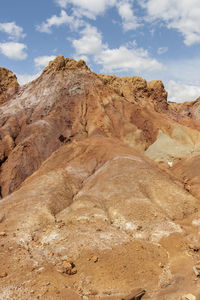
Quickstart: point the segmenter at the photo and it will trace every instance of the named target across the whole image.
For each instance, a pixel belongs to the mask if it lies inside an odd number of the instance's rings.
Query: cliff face
[[[146,299],[177,299],[184,294],[191,293],[197,296],[200,291],[192,269],[199,259],[199,239],[198,234],[200,205],[198,200],[200,132],[199,133],[198,102],[177,105],[167,103],[167,94],[161,81],[147,82],[139,77],[116,77],[112,75],[101,75],[93,73],[83,61],[77,61],[58,56],[43,72],[39,78],[20,88],[14,78],[12,84],[8,85],[10,71],[3,71],[6,75],[0,78],[0,86],[4,86],[4,94],[14,84],[16,92],[0,106],[0,158],[1,164],[0,183],[2,200],[0,200],[0,226],[1,258],[3,263],[0,269],[0,293],[4,299],[78,299],[83,296],[87,299],[139,299],[135,296],[146,289]]]

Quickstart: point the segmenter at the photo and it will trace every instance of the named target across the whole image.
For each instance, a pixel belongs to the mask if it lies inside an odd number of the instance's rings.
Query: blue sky
[[[58,0],[2,0],[0,14],[0,66],[10,69],[17,75],[19,82],[23,84],[37,77],[49,61],[59,54],[72,58],[85,60],[90,68],[95,72],[125,76],[141,76],[148,80],[161,79],[169,94],[168,100],[181,102],[193,100],[200,96],[200,0],[194,0]]]

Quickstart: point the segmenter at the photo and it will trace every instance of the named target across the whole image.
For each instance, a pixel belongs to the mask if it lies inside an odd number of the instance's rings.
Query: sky
[[[194,0],[27,0],[1,0],[0,19],[0,66],[11,70],[16,74],[20,84],[24,84],[38,77],[48,62],[60,54],[66,57],[77,59],[84,59],[93,72],[106,74],[114,74],[118,76],[141,76],[148,81],[158,79],[162,80],[168,93],[168,100],[179,102],[195,100],[200,94],[200,0]]]

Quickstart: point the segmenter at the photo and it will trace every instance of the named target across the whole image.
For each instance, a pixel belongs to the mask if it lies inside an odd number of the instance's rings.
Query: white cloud
[[[20,40],[18,39],[23,38],[27,35],[23,33],[23,28],[15,24],[17,23],[13,22],[9,22],[7,23],[0,23],[0,31],[1,31],[9,35],[9,39],[12,40]]]
[[[35,65],[37,68],[46,67],[50,61],[55,59],[57,57],[55,56],[38,56],[40,57],[36,57],[34,60]]]
[[[122,2],[121,0],[118,6],[118,11],[120,16],[121,16],[123,23],[123,28],[125,31],[132,30],[133,30],[140,26],[140,25],[136,16],[135,17],[132,8],[132,6],[130,2]]]
[[[32,81],[39,77],[41,74],[41,72],[39,72],[35,74],[30,75],[32,74],[19,74],[15,75],[17,76],[17,79],[20,85],[23,85]]]
[[[200,97],[200,84],[198,85],[190,84],[182,82],[178,82],[173,80],[170,80],[166,85],[166,89],[168,92],[168,101],[179,102],[191,101],[196,99],[196,98]]]
[[[27,53],[24,51],[28,48],[27,47],[25,44],[21,43],[12,42],[8,42],[6,43],[0,43],[0,52],[4,55],[11,59],[19,60],[23,60],[27,58]]]
[[[102,34],[99,32],[98,32],[97,28],[87,24],[87,26],[79,33],[83,36],[79,39],[77,39],[72,41],[72,44],[76,51],[76,55],[96,55],[101,52],[104,47],[105,49],[105,45],[103,45],[102,40]]]
[[[124,30],[131,30],[135,29],[139,26],[141,26],[138,21],[138,19],[134,14],[132,7],[133,0],[74,0],[54,0],[62,9],[60,16],[54,15],[48,19],[40,25],[36,26],[37,30],[42,32],[51,33],[51,26],[59,26],[64,24],[68,24],[71,28],[76,30],[80,27],[86,25],[82,18],[83,16],[91,19],[95,20],[97,16],[102,15],[108,8],[115,7],[118,11],[122,19],[122,25]],[[72,6],[72,11],[71,15],[67,15],[64,9],[68,8],[68,4]]]
[[[72,26],[77,26],[80,24],[77,24],[78,20],[74,20],[74,17],[72,16],[67,15],[67,13],[63,10],[62,10],[59,16],[54,15],[48,19],[40,25],[37,25],[36,28],[38,31],[46,33],[51,33],[51,27],[56,26],[58,27],[62,25],[67,25],[65,24]]]
[[[122,46],[118,48],[114,49],[109,49],[108,45],[103,43],[102,38],[102,33],[98,32],[97,28],[90,25],[88,25],[79,33],[82,35],[80,39],[72,40],[72,45],[73,45],[78,56],[83,55],[87,55],[91,56],[95,63],[102,65],[102,71],[107,72],[132,72],[136,73],[144,71],[155,71],[163,69],[163,65],[156,60],[150,57],[147,51],[141,48],[130,48],[130,45],[126,46]]]
[[[55,1],[60,7],[65,8],[66,8],[68,4],[70,4],[74,5],[75,9],[74,8],[74,13],[80,16],[83,15],[89,18],[94,19],[95,19],[97,15],[104,13],[107,8],[112,6],[116,4],[117,2],[117,0],[55,0]]]
[[[68,0],[55,0],[55,1],[60,7],[65,8],[66,8],[66,7],[69,2]]]
[[[135,49],[128,49],[128,48],[124,46],[120,46],[119,48],[113,49],[109,49],[103,50],[100,54],[95,57],[96,62],[102,64],[104,73],[105,72],[123,72],[140,73],[145,71],[150,72],[161,70],[164,68],[162,64],[157,61],[157,60],[150,57],[147,51],[141,48]]]
[[[168,47],[159,47],[157,51],[158,54],[160,55],[166,53],[168,51]]]
[[[178,30],[184,37],[184,43],[189,46],[196,43],[200,43],[200,0],[160,0],[162,1],[154,0],[147,0],[144,5],[146,7],[148,15],[151,21],[154,20],[161,20],[166,23],[168,28],[172,28]]]

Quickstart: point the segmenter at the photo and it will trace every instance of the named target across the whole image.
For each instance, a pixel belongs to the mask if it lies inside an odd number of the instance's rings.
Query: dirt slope
[[[137,293],[146,290],[143,299],[180,299],[183,295],[192,294],[197,300],[200,295],[200,283],[193,270],[199,263],[200,244],[199,237],[200,215],[199,164],[200,134],[198,127],[194,128],[194,117],[186,116],[191,122],[190,126],[182,121],[177,106],[167,103],[167,94],[162,83],[158,81],[147,82],[139,77],[119,77],[94,74],[84,63],[58,56],[43,72],[38,79],[17,89],[12,97],[0,106],[0,159],[1,163],[0,176],[1,197],[0,208],[0,299],[135,299]]]

